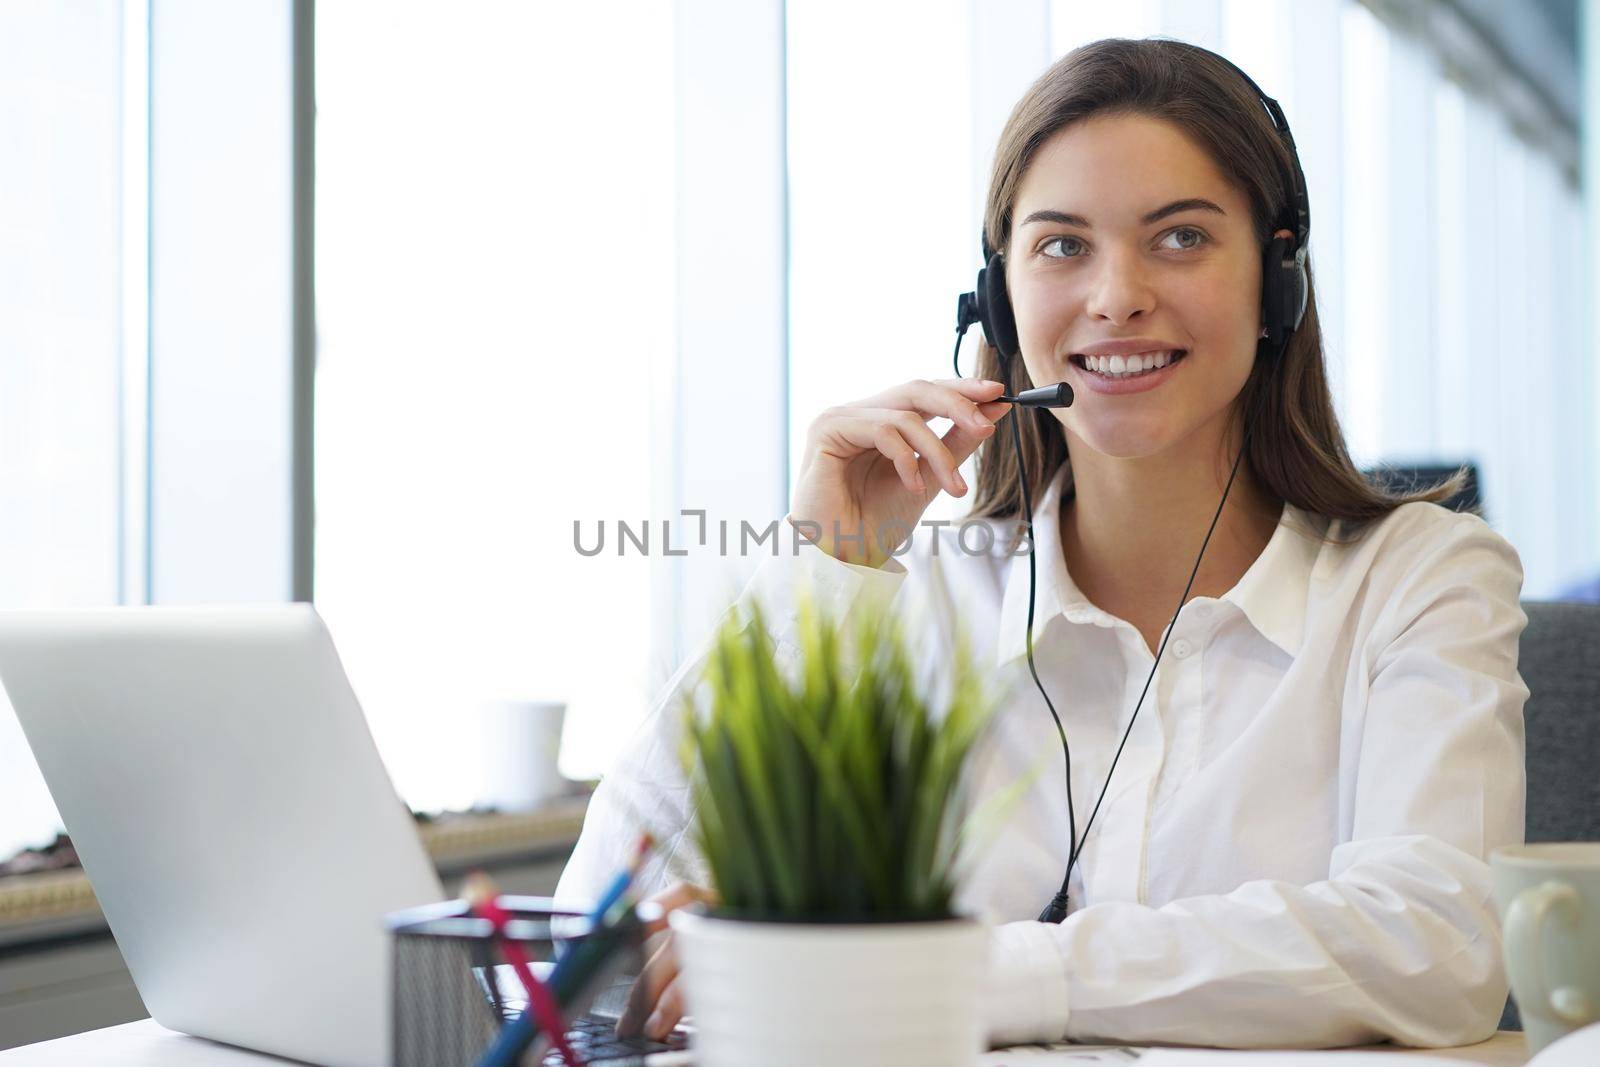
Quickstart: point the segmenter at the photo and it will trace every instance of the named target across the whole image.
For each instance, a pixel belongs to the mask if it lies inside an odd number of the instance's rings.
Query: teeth
[[[1083,356],[1086,368],[1093,372],[1108,376],[1128,376],[1164,367],[1175,359],[1176,350],[1125,356],[1118,355],[1108,356]]]

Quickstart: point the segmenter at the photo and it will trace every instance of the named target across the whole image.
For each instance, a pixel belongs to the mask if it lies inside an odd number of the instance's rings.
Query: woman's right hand
[[[958,468],[995,429],[996,422],[1010,410],[1011,403],[994,400],[1005,391],[1000,381],[964,379],[906,382],[859,401],[827,409],[811,422],[789,519],[796,528],[817,537],[819,545],[841,561],[878,566],[909,538],[920,518],[941,488],[959,498],[968,492]],[[954,425],[940,438],[926,423],[934,416],[948,417]]]

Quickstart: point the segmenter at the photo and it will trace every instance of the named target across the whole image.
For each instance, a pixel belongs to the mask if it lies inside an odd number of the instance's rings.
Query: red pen
[[[492,882],[481,872],[474,872],[464,881],[463,894],[475,914],[491,923],[499,948],[526,989],[530,1008],[539,1025],[570,1067],[576,1067],[580,1063],[566,1039],[566,1026],[554,996],[546,985],[535,976],[520,945],[503,935],[512,915],[500,905]]]

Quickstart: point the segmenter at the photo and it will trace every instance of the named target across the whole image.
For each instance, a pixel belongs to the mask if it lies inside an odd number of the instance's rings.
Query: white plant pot
[[[987,927],[973,919],[895,923],[822,924],[732,920],[679,909],[668,916],[685,986],[686,1007],[693,1020],[695,1059],[698,1067],[895,1067],[973,1067],[984,1048],[979,999],[987,946]]]

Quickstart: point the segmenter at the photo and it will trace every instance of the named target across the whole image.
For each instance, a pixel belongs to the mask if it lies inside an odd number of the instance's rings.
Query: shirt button
[[[1212,615],[1213,611],[1212,605],[1208,604],[1198,604],[1194,610],[1196,615],[1200,618],[1208,618]]]
[[[1174,655],[1180,659],[1185,658],[1192,652],[1192,646],[1189,641],[1181,638],[1173,642],[1173,647]]]

